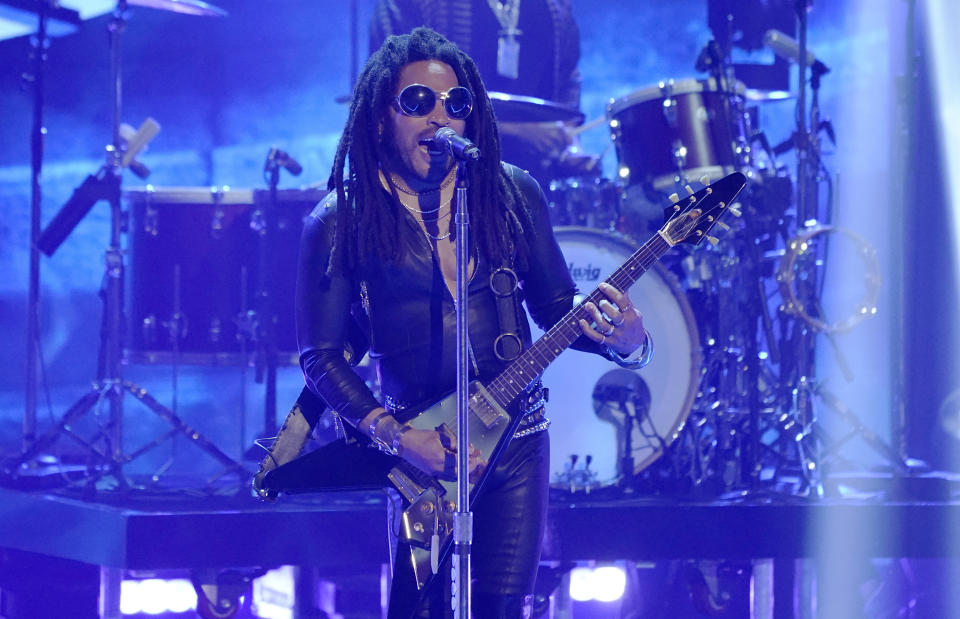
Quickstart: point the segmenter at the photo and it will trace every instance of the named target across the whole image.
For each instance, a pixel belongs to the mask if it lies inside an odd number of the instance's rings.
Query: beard
[[[439,183],[445,178],[453,164],[452,156],[445,150],[439,150],[427,149],[425,156],[421,143],[424,139],[433,138],[433,133],[407,137],[404,144],[399,144],[396,136],[385,132],[384,137],[385,167],[405,180],[417,184],[426,184]]]

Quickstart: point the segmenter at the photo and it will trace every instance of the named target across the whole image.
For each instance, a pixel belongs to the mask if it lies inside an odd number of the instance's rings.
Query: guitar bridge
[[[412,503],[427,490],[428,487],[416,481],[405,472],[398,467],[394,467],[387,475],[388,479],[408,502]]]
[[[471,411],[487,430],[490,430],[502,423],[508,423],[510,418],[504,408],[499,404],[485,387],[478,381],[474,381],[470,384],[469,403],[469,407]]]

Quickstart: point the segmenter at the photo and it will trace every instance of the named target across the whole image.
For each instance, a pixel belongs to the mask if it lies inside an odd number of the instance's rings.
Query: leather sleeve
[[[533,177],[513,166],[507,167],[524,197],[532,219],[533,229],[525,231],[529,249],[528,268],[520,275],[525,303],[532,319],[544,331],[556,324],[573,306],[573,300],[578,291],[571,277],[564,257],[553,233],[545,198],[539,185]],[[602,354],[599,344],[582,335],[570,346],[578,350]]]
[[[334,218],[333,198],[328,198],[305,220],[301,240],[297,271],[295,309],[300,362],[308,388],[321,397],[329,406],[348,420],[357,422],[379,405],[365,382],[352,370],[348,357],[356,362],[363,356],[364,350],[358,350],[355,334],[358,330],[351,312],[358,301],[357,285],[344,275],[329,276],[327,269],[333,236]]]

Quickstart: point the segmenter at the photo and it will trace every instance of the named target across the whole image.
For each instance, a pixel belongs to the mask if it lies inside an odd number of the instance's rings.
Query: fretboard
[[[526,350],[499,375],[485,387],[503,408],[507,408],[520,393],[581,335],[580,318],[592,323],[592,318],[583,305],[589,301],[597,304],[606,297],[598,288],[594,290]],[[659,233],[649,240],[604,281],[621,291],[626,291],[655,263],[672,247]]]

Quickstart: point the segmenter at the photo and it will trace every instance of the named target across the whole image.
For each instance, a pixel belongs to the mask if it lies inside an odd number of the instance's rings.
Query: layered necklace
[[[453,210],[448,210],[441,215],[440,211],[449,206],[452,200],[453,194],[441,201],[437,207],[425,209],[420,208],[420,199],[424,196],[437,193],[439,198],[444,190],[452,183],[455,177],[455,167],[448,174],[440,186],[420,192],[416,192],[409,189],[391,173],[389,180],[382,170],[379,172],[381,182],[386,189],[393,187],[398,191],[397,196],[402,206],[411,213],[418,216],[420,221],[423,225],[422,230],[430,239],[437,241],[449,238],[452,232],[448,225],[448,231],[444,234],[436,235],[430,232],[426,227],[428,223],[435,223],[439,226],[439,222],[448,218]]]

